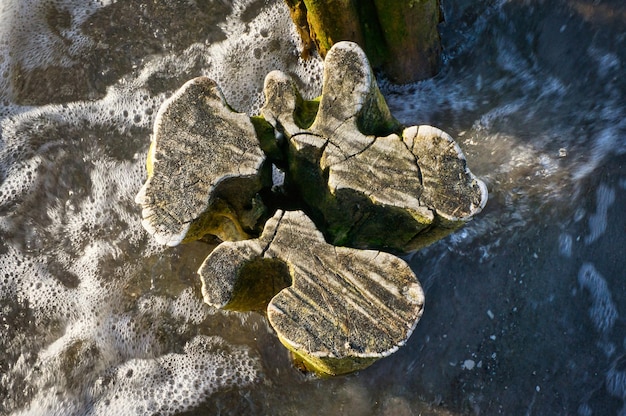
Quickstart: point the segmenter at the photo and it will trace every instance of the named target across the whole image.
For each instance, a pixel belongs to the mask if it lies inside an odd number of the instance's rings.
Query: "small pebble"
[[[466,370],[473,370],[476,364],[474,360],[468,359],[469,360],[465,360],[462,365],[462,368]]]

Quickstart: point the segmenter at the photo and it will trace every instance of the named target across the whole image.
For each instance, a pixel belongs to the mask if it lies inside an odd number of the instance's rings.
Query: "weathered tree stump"
[[[156,120],[153,141],[147,161],[148,179],[135,200],[142,206],[143,225],[160,243],[174,245],[210,234],[224,241],[206,258],[199,271],[205,302],[216,307],[240,311],[264,311],[282,343],[309,369],[322,374],[336,375],[362,369],[406,343],[422,313],[424,298],[419,282],[406,263],[388,252],[405,252],[424,246],[458,228],[482,209],[488,197],[485,185],[470,172],[460,148],[447,134],[431,126],[404,127],[393,118],[378,88],[365,54],[355,43],[339,42],[327,54],[321,99],[311,101],[303,100],[290,77],[276,70],[267,75],[264,88],[266,100],[261,117],[248,117],[230,110],[214,81],[201,77],[188,82],[161,107]],[[278,197],[271,183],[271,162],[285,168],[285,196]],[[269,207],[277,211],[270,219]],[[300,208],[285,212],[285,206]]]
[[[248,116],[232,111],[228,106],[215,82],[205,77],[199,77],[188,82],[162,105],[156,117],[153,139],[147,161],[148,179],[136,198],[136,202],[142,206],[143,225],[160,243],[174,246],[184,240],[191,241],[211,233],[224,241],[248,238],[250,233],[257,234],[262,229],[264,220],[264,207],[257,193],[272,180],[264,164],[266,158],[258,143],[254,127]]]
[[[312,221],[302,211],[278,212],[268,221],[260,238],[220,244],[207,258],[199,270],[203,286],[202,291],[205,302],[216,307],[246,311],[266,303],[268,320],[283,344],[301,358],[308,369],[324,374],[337,375],[365,368],[378,359],[395,352],[409,337],[423,311],[424,295],[416,277],[404,261],[390,254],[378,251],[336,247],[327,243]],[[240,282],[255,282],[243,286]]]
[[[297,121],[311,118],[301,116],[304,106],[293,82],[288,76],[275,71],[269,74],[265,83],[266,104],[261,111],[263,116],[289,140],[287,180],[297,189],[311,211],[317,223],[325,225],[325,233],[333,244],[365,248],[374,247],[399,252],[406,252],[420,248],[452,232],[482,209],[487,199],[486,186],[468,170],[463,153],[450,136],[438,129],[428,126],[403,128],[391,115],[378,88],[364,52],[355,43],[339,42],[329,51],[325,63],[323,86],[319,109],[311,125],[307,126]]]

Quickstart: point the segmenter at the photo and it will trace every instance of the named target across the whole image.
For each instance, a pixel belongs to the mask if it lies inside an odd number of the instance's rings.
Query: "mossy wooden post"
[[[148,179],[135,198],[142,208],[143,225],[159,242],[170,246],[211,235],[224,241],[211,252],[199,269],[204,301],[215,307],[237,311],[265,311],[270,326],[303,367],[323,375],[343,374],[366,368],[375,361],[390,354],[406,343],[422,314],[425,296],[418,280],[408,264],[391,253],[420,249],[458,228],[483,209],[488,197],[486,185],[472,174],[461,149],[448,134],[432,126],[404,126],[393,117],[379,89],[365,53],[355,42],[336,42],[326,55],[321,98],[311,101],[303,99],[291,77],[277,70],[268,73],[264,86],[266,101],[259,116],[252,117],[232,111],[215,82],[203,76],[189,81],[163,104],[157,115],[152,145],[147,160]],[[284,182],[277,191],[271,178],[271,162],[284,167]]]
[[[386,0],[285,0],[290,9],[292,18],[303,41],[303,52],[305,56],[316,49],[323,58],[334,43],[344,40],[349,40],[357,43],[363,48],[373,66],[382,67],[393,81],[400,83],[408,83],[428,78],[439,72],[441,49],[437,25],[443,20],[438,0],[410,0],[406,1]]]
[[[385,70],[390,78],[401,83],[409,82],[428,78],[434,76],[438,71],[441,53],[440,38],[436,27],[441,20],[439,0],[411,0],[407,1],[385,0],[374,0],[385,44],[389,51],[389,56],[384,65]]]
[[[205,77],[199,77],[189,81],[162,105],[156,117],[153,137],[147,160],[148,178],[134,200],[142,206],[143,227],[160,243],[175,246],[182,242],[200,239],[209,234],[219,237],[223,241],[242,240],[260,232],[267,217],[258,193],[271,182],[270,172],[265,162],[266,158],[258,142],[254,126],[247,115],[235,112],[229,107],[216,83]]]
[[[307,126],[297,121],[304,118],[298,115],[306,108],[291,77],[277,71],[269,73],[265,82],[266,103],[261,110],[262,116],[288,139],[286,182],[296,189],[315,222],[321,224],[328,241],[340,246],[381,249],[393,252],[405,252],[421,248],[441,238],[460,227],[481,210],[487,199],[486,185],[473,175],[467,167],[464,153],[448,134],[432,126],[413,126],[405,128],[392,116],[379,89],[365,53],[353,42],[337,42],[328,53],[325,62],[322,93],[313,123]]]

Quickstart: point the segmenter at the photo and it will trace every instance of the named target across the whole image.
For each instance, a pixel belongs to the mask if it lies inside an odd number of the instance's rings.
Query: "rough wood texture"
[[[305,107],[292,81],[288,76],[276,71],[269,73],[265,83],[266,103],[262,110],[262,116],[289,139],[288,161],[289,165],[287,181],[295,187],[333,244],[365,248],[381,248],[392,251],[405,252],[423,247],[453,231],[480,211],[488,199],[485,185],[468,170],[463,153],[450,136],[438,129],[428,126],[403,128],[391,115],[379,90],[365,54],[355,43],[339,42],[329,51],[325,63],[323,90],[318,111],[310,128],[299,122],[301,109]]]
[[[404,127],[393,118],[380,92],[364,52],[353,42],[337,42],[327,53],[321,99],[312,101],[303,100],[290,77],[276,70],[267,75],[264,88],[266,102],[258,118],[235,113],[228,107],[213,80],[197,78],[184,85],[159,111],[147,164],[149,177],[136,199],[143,206],[143,225],[160,242],[171,245],[212,233],[224,241],[208,256],[199,270],[204,301],[215,307],[239,311],[264,311],[282,343],[310,370],[330,376],[360,370],[396,350],[407,341],[422,313],[424,297],[420,284],[406,262],[384,251],[411,251],[439,239],[478,213],[487,201],[486,186],[468,170],[462,151],[449,135],[431,126]],[[280,196],[273,190],[267,158],[285,169],[285,184]],[[268,220],[266,205],[278,211]]]
[[[188,82],[161,106],[156,119],[153,139],[147,163],[148,179],[136,197],[136,202],[142,206],[143,225],[160,243],[174,246],[185,240],[197,239],[212,233],[223,240],[234,240],[248,238],[250,233],[262,226],[263,205],[256,194],[262,188],[266,173],[261,170],[266,157],[259,146],[254,128],[248,116],[234,112],[227,105],[215,82],[205,77],[199,77]]]
[[[241,310],[248,310],[259,304],[258,300],[272,296],[267,308],[268,319],[282,343],[304,361],[306,367],[319,373],[334,375],[358,370],[368,366],[378,359],[394,352],[409,338],[423,311],[424,295],[416,277],[404,261],[388,253],[339,247],[328,244],[310,219],[300,211],[287,212],[279,211],[268,221],[260,239],[223,243],[207,257],[199,271],[203,285],[202,290],[205,302],[217,307]],[[248,286],[238,284],[238,281],[264,280],[253,297],[246,293],[251,305],[242,304],[240,290]],[[263,262],[276,273],[272,275],[257,274],[264,269]]]
[[[412,0],[408,1],[386,0],[374,0],[378,19],[383,35],[384,43],[388,49],[388,57],[384,63],[384,69],[389,78],[398,83],[407,83],[430,78],[438,73],[441,63],[441,44],[437,26],[443,19],[440,7],[439,0]]]
[[[377,67],[382,66],[392,81],[402,83],[415,82],[435,75],[439,70],[441,58],[441,44],[437,26],[442,20],[439,0],[415,0],[407,1],[385,0],[285,0],[290,9],[292,18],[301,37],[303,45],[303,55],[308,57],[314,46],[324,59],[332,46],[340,41],[352,41],[359,44],[365,51],[373,65]]]

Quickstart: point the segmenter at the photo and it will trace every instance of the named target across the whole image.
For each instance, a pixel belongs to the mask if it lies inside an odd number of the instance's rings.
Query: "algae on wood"
[[[406,263],[388,252],[407,252],[431,243],[465,223],[482,209],[488,197],[485,185],[468,170],[463,152],[449,135],[431,126],[403,126],[391,114],[379,90],[365,54],[354,42],[338,42],[327,52],[321,98],[311,101],[303,100],[290,76],[274,70],[267,75],[264,86],[266,101],[259,116],[251,117],[231,111],[214,82],[202,77],[190,81],[162,106],[156,118],[154,138],[147,160],[148,179],[135,200],[142,205],[143,225],[162,244],[173,245],[212,234],[223,240],[205,260],[199,271],[204,302],[219,308],[238,311],[264,311],[282,343],[310,370],[327,375],[343,374],[365,368],[381,357],[387,356],[407,341],[422,313],[424,298],[420,283]],[[270,161],[285,169],[284,193],[279,196],[272,186]],[[270,219],[269,209],[277,211]]]
[[[353,41],[361,46],[374,66],[382,66],[393,81],[403,83],[418,81],[435,75],[439,69],[441,58],[441,44],[437,26],[442,20],[439,0],[416,0],[406,1],[384,0],[364,0],[360,1],[346,0],[285,0],[302,41],[305,56],[310,54],[315,48],[323,58],[335,43],[342,41]]]

